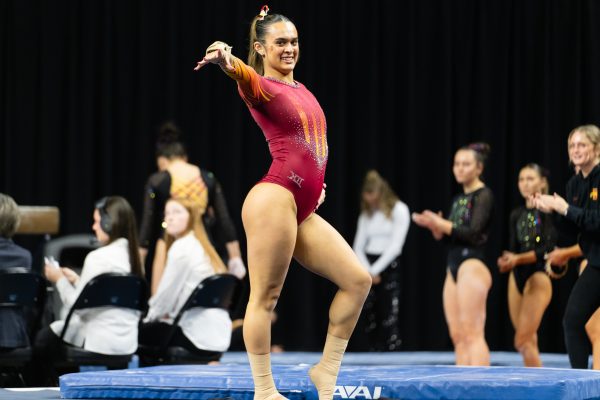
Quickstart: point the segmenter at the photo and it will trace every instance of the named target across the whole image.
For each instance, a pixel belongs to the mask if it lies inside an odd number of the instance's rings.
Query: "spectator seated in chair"
[[[5,269],[18,267],[22,267],[30,270],[32,261],[31,255],[29,251],[15,244],[12,239],[20,223],[20,216],[18,207],[14,200],[10,196],[0,193],[0,269]],[[11,309],[0,309],[0,351],[13,348],[26,347],[30,345],[28,330],[26,319],[21,310]]]
[[[135,214],[128,202],[123,197],[112,196],[103,198],[97,202],[93,214],[93,229],[101,247],[89,253],[85,259],[81,274],[77,275],[73,270],[47,264],[44,269],[47,280],[54,283],[64,305],[69,308],[73,305],[88,282],[93,278],[106,273],[116,273],[131,274],[142,277],[142,270],[139,258]],[[101,307],[76,311],[73,315],[63,339],[59,339],[66,321],[61,320],[55,321],[48,327],[41,330],[37,335],[34,351],[35,364],[48,371],[60,358],[59,350],[65,342],[73,346],[82,348],[90,352],[108,355],[132,354],[136,351],[140,311],[110,307]],[[43,371],[38,370],[36,376],[44,376]]]
[[[206,278],[219,273],[226,273],[227,269],[209,241],[201,219],[202,209],[197,203],[189,199],[170,199],[165,207],[167,258],[166,266],[156,292],[149,300],[149,310],[140,329],[139,344],[148,349],[168,346],[179,346],[199,356],[198,361],[207,363],[219,360],[223,352],[227,350],[230,344],[232,324],[228,311],[220,308],[208,308],[198,307],[185,312],[181,318],[169,343],[165,343],[165,338],[171,330],[176,316],[196,287]],[[143,365],[153,364],[160,361],[141,354],[140,359]]]

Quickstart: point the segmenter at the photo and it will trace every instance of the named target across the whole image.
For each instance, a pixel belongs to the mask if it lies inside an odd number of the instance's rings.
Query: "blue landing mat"
[[[600,371],[539,368],[488,367],[420,366],[347,366],[342,368],[337,384],[334,399],[390,399],[405,400],[428,399],[528,400],[537,399],[567,400],[600,399]],[[220,399],[253,400],[251,375],[247,365],[219,365],[215,366],[166,366],[117,371],[89,372],[65,375],[60,378],[61,397],[69,399],[95,398],[100,399]],[[317,400],[318,396],[307,375],[308,365],[295,366],[273,365],[275,381],[281,393],[291,400]]]
[[[344,355],[343,364],[347,366],[352,365],[455,365],[455,354],[451,352],[428,352],[424,351],[414,352],[406,352],[349,352]],[[312,365],[318,362],[321,356],[321,352],[285,352],[271,354],[271,361],[273,365],[278,364],[287,365],[308,364]],[[491,366],[523,366],[522,356],[516,352],[503,352],[493,351],[491,355]],[[561,368],[571,368],[567,354],[542,353],[540,356],[544,367]],[[247,354],[243,352],[226,352],[220,361],[225,364],[231,363],[248,364]]]

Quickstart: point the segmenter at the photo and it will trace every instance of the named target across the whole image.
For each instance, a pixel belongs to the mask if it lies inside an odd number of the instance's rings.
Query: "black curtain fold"
[[[505,246],[509,211],[522,202],[515,183],[520,166],[535,161],[551,170],[551,189],[561,193],[572,172],[567,164],[566,137],[573,127],[588,123],[600,124],[600,27],[600,4],[597,0],[457,1],[425,0],[375,1],[356,6],[342,1],[281,1],[270,2],[271,11],[286,14],[296,23],[300,35],[301,58],[294,76],[317,96],[327,117],[330,158],[327,171],[328,197],[320,212],[351,242],[355,231],[361,179],[368,168],[378,168],[413,212],[427,208],[447,212],[452,195],[459,190],[450,171],[455,149],[472,141],[487,141],[493,151],[484,175],[497,200],[493,232],[488,251],[495,282],[488,300],[487,338],[492,349],[512,349],[512,333],[507,311],[506,292],[507,277],[498,274],[494,262]],[[238,95],[234,83],[211,65],[198,72],[191,71],[209,44],[218,39],[233,44],[233,53],[245,60],[249,22],[264,3],[249,1],[228,2],[135,0],[0,0],[0,190],[13,196],[19,204],[58,205],[61,210],[61,234],[90,231],[93,200],[108,194],[124,195],[140,213],[144,181],[155,170],[154,143],[157,126],[172,118],[183,129],[192,161],[215,172],[222,183],[243,243],[240,209],[246,192],[268,170],[269,156],[265,141]],[[450,349],[441,303],[445,249],[420,228],[411,225],[403,256],[403,332],[405,349]],[[327,327],[327,308],[335,287],[293,264],[279,304],[278,330],[285,348],[319,350]],[[560,319],[575,275],[572,271],[567,278],[554,284],[554,298],[538,334],[542,351],[564,351]]]

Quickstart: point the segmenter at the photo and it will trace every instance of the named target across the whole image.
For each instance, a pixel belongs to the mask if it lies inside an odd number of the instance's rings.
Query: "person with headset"
[[[47,264],[44,269],[45,276],[55,287],[64,305],[68,308],[72,306],[87,283],[93,278],[104,273],[129,273],[142,277],[142,269],[138,249],[137,226],[133,209],[124,198],[117,196],[109,196],[101,199],[96,203],[93,215],[93,229],[101,247],[91,252],[87,255],[80,275],[68,268]],[[64,338],[65,342],[92,352],[106,354],[131,354],[137,349],[138,327],[140,316],[139,311],[124,309],[114,309],[98,308],[74,313]],[[53,378],[52,362],[58,355],[56,351],[61,343],[60,335],[64,324],[64,320],[58,320],[41,330],[36,337],[34,348],[34,364],[40,368],[32,377]],[[48,384],[47,380],[36,383]]]

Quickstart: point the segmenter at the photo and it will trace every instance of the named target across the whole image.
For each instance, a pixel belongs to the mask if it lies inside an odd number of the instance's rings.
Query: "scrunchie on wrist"
[[[231,52],[232,46],[231,46],[224,42],[220,41],[215,41],[208,47],[206,51],[206,55],[218,50],[221,50],[224,57],[227,62],[230,62],[231,58]],[[223,67],[225,63],[224,61],[217,63],[222,67]]]

